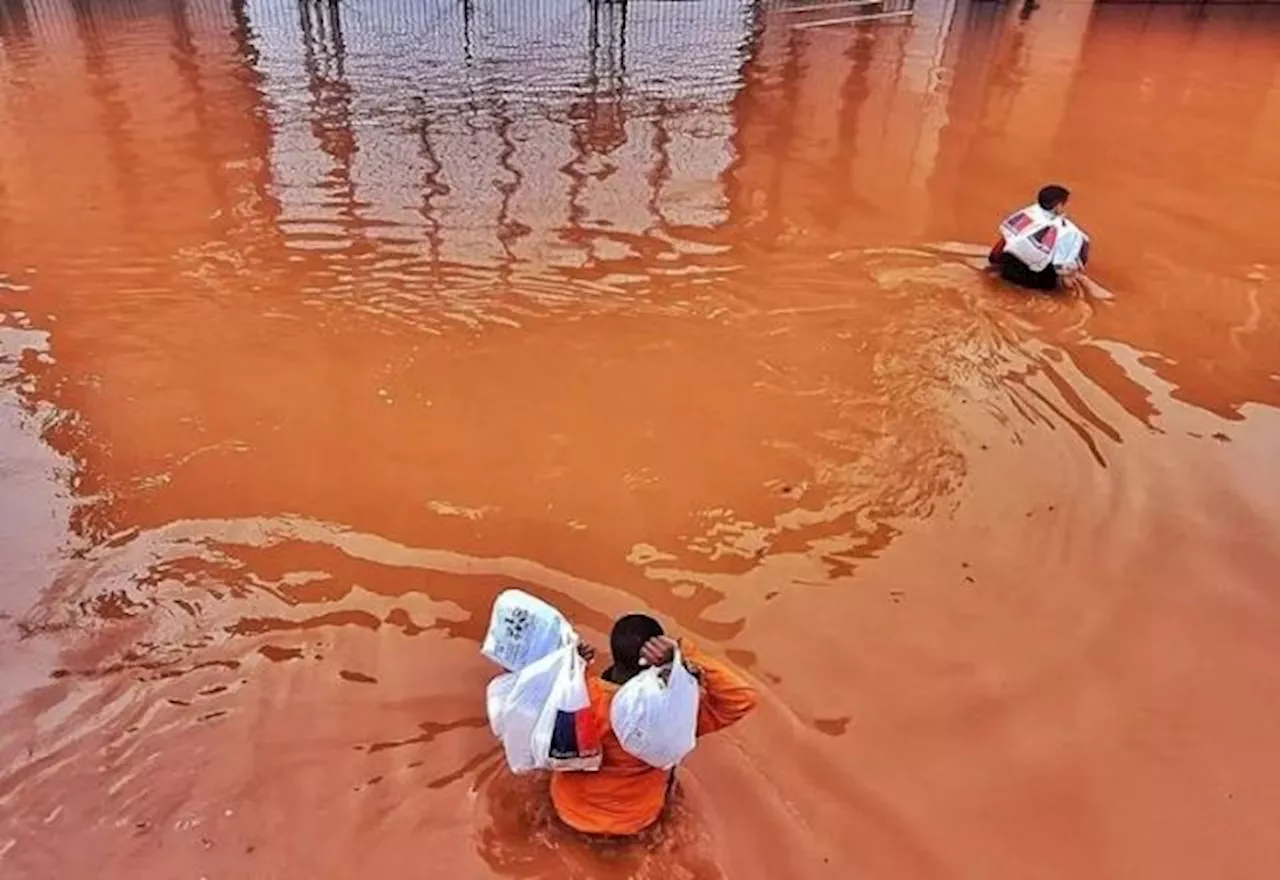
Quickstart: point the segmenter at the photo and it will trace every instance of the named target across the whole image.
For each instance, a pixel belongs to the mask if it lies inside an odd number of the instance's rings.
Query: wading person
[[[610,726],[610,707],[619,687],[648,667],[659,667],[671,662],[678,642],[666,636],[659,622],[645,615],[631,614],[617,620],[609,637],[613,664],[600,675],[588,674],[588,690],[593,711],[602,732],[602,764],[597,772],[557,772],[552,774],[551,795],[556,814],[568,827],[592,835],[631,836],[644,830],[660,819],[674,784],[674,772],[654,768],[623,750]],[[728,665],[704,654],[684,639],[678,644],[687,668],[700,682],[700,697],[696,733],[700,736],[720,730],[744,718],[755,706],[758,698],[752,686]],[[586,646],[580,649],[589,662],[594,656],[594,651]]]
[[[1089,258],[1089,239],[1082,230],[1065,217],[1065,209],[1071,193],[1060,185],[1049,185],[1040,190],[1036,202],[1012,214],[999,227],[1000,236],[989,256],[990,265],[1005,280],[1025,288],[1043,291],[1055,291],[1083,270]]]

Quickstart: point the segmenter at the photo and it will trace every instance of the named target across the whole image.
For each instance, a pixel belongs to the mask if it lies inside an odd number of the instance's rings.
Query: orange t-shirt
[[[671,771],[654,768],[623,750],[611,728],[610,711],[612,700],[619,686],[593,675],[587,682],[591,705],[602,733],[602,766],[596,772],[557,772],[552,775],[551,797],[558,816],[571,827],[585,833],[622,836],[636,834],[655,822],[664,808]],[[701,696],[697,729],[698,736],[717,731],[738,721],[756,707],[757,695],[753,687],[729,666],[704,654],[686,641],[682,641],[681,649],[687,662],[701,669]]]

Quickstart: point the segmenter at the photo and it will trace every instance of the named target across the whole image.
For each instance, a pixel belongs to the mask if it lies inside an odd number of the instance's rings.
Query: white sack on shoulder
[[[494,602],[489,627],[481,648],[482,654],[510,671],[518,671],[567,644],[574,636],[572,629],[562,614],[551,605],[519,589],[508,589],[501,593]]]
[[[599,735],[592,721],[585,680],[585,661],[579,656],[575,637],[570,643],[516,672],[497,677],[490,684],[488,695],[491,728],[501,739],[509,767],[517,774],[540,770],[597,770],[601,762]]]
[[[576,640],[557,654],[562,660],[550,698],[532,733],[532,750],[541,768],[556,771],[598,771],[602,762],[601,731],[591,704],[586,680],[587,664],[578,651]]]
[[[563,658],[560,652],[554,652],[525,667],[518,673],[511,673],[512,680],[497,715],[498,721],[493,726],[499,733],[510,768],[517,774],[540,769],[545,762],[545,755],[541,761],[532,749],[533,732],[550,701],[557,677],[563,665]]]

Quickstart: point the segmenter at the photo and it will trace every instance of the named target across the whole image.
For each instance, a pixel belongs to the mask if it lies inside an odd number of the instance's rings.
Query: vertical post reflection
[[[248,134],[244,144],[252,189],[248,206],[236,208],[238,213],[246,214],[260,222],[264,232],[269,230],[273,238],[278,238],[281,207],[272,190],[272,156],[274,139],[265,104],[265,85],[259,67],[261,61],[246,7],[248,0],[231,0],[230,5],[233,24],[230,33],[238,63],[234,66],[232,76],[236,85],[237,107],[242,103],[245,110],[243,120]]]
[[[187,11],[187,0],[168,0],[167,6],[170,18],[173,23],[173,55],[179,76],[190,93],[192,110],[196,123],[196,133],[193,139],[199,163],[204,172],[210,191],[215,194],[218,210],[224,214],[229,214],[232,206],[217,157],[211,147],[211,139],[215,128],[209,117],[209,102],[201,75],[197,52]]]
[[[139,178],[139,155],[133,142],[129,110],[123,98],[120,86],[112,70],[111,60],[103,44],[99,23],[90,0],[72,0],[75,28],[84,52],[85,66],[90,78],[89,91],[98,107],[100,124],[107,153],[113,170],[121,208],[131,222],[137,219],[139,205],[135,192]]]
[[[593,157],[608,155],[627,142],[626,121],[623,105],[624,85],[622,78],[623,33],[626,27],[626,7],[603,0],[591,0],[587,39],[587,68],[580,96],[569,107],[570,141],[574,157],[561,168],[571,181],[568,191],[568,224],[561,237],[585,248],[589,260],[594,259],[593,234],[585,228],[587,216],[582,201],[590,175],[587,170]]]
[[[672,165],[670,152],[671,136],[668,128],[670,112],[667,102],[663,100],[657,100],[652,120],[653,134],[652,141],[654,163],[647,176],[649,187],[648,209],[653,221],[653,231],[665,232],[668,226],[662,210],[663,190],[672,178]]]
[[[462,9],[463,23],[464,57],[469,62],[473,60],[472,34],[472,26],[474,18],[473,4],[473,0],[460,0]]]
[[[311,130],[321,148],[334,162],[329,174],[329,186],[338,201],[338,212],[347,231],[358,237],[363,232],[352,169],[358,147],[353,126],[352,89],[346,78],[345,63],[346,50],[342,31],[340,6],[336,0],[299,0],[298,5],[304,50],[303,61],[308,77],[308,89],[311,95]]]
[[[31,32],[30,21],[26,7],[25,0],[0,0],[0,38],[17,37],[23,38],[29,37]]]
[[[523,181],[523,174],[513,160],[516,154],[512,131],[514,126],[513,120],[505,101],[499,98],[493,101],[491,111],[495,119],[495,128],[501,146],[497,162],[505,173],[505,177],[497,179],[494,184],[501,197],[496,225],[496,235],[503,252],[499,267],[499,277],[504,286],[510,286],[512,279],[512,269],[517,260],[514,248],[517,242],[529,233],[528,227],[514,220],[511,213],[512,199]]]
[[[831,151],[829,163],[830,198],[820,206],[818,213],[822,221],[831,229],[838,225],[842,214],[859,201],[855,185],[855,175],[851,160],[857,155],[859,134],[863,109],[872,91],[869,74],[874,54],[875,36],[865,32],[853,39],[845,53],[849,65],[839,91],[839,99],[835,149]]]
[[[777,240],[785,225],[781,203],[788,161],[797,132],[794,116],[802,74],[802,65],[799,48],[800,32],[787,27],[771,27],[767,12],[759,11],[755,20],[754,37],[743,66],[741,87],[732,104],[735,125],[732,137],[735,159],[726,173],[725,189],[728,196],[728,216],[725,224],[732,241],[768,246]]]
[[[419,213],[423,217],[430,261],[430,273],[433,290],[438,290],[441,282],[441,260],[443,244],[443,226],[434,200],[450,193],[450,188],[443,180],[443,165],[436,152],[431,129],[432,113],[425,100],[420,96],[414,96],[410,103],[410,110],[414,117],[414,126],[418,140],[419,154],[427,163],[422,182],[423,193]]]

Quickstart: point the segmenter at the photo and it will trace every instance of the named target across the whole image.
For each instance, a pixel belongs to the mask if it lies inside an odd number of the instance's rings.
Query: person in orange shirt
[[[659,821],[674,783],[674,771],[659,770],[624,752],[610,726],[611,702],[619,687],[647,666],[661,666],[671,662],[678,643],[688,669],[699,679],[701,694],[696,735],[702,736],[736,723],[757,706],[757,692],[744,678],[727,665],[703,653],[687,640],[668,639],[658,621],[646,615],[632,614],[620,618],[611,630],[610,643],[613,664],[599,677],[589,675],[587,685],[594,716],[602,733],[602,765],[597,772],[559,772],[552,774],[551,799],[558,817],[572,829],[592,835],[633,836]],[[594,659],[594,650],[585,646],[581,649],[588,662]]]

